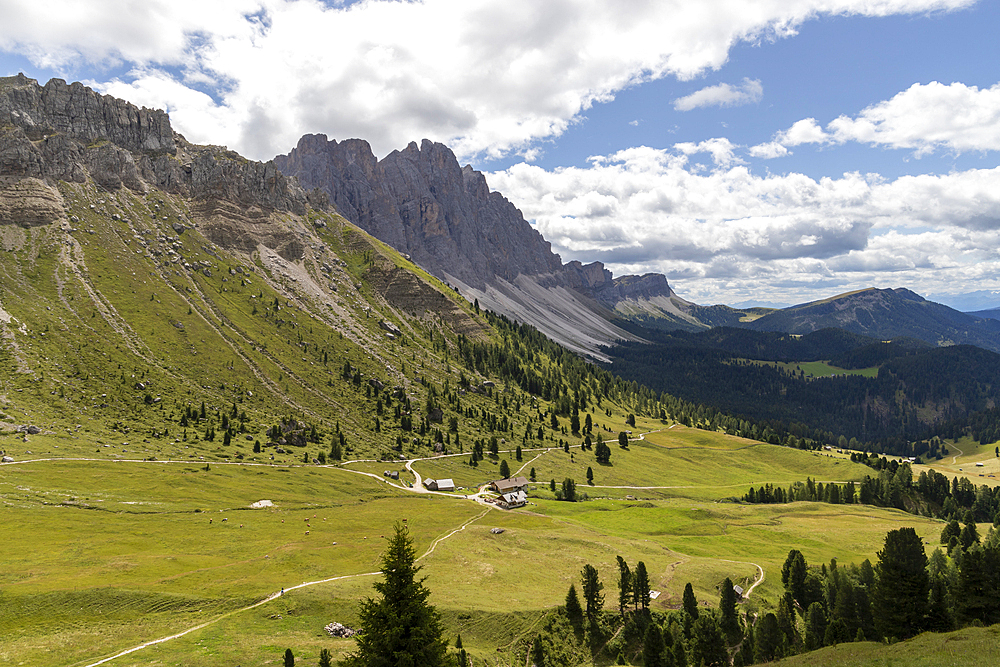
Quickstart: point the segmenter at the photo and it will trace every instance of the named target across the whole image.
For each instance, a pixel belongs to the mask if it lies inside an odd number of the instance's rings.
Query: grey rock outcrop
[[[68,84],[60,79],[52,79],[42,88],[33,80],[20,74],[13,77],[0,78],[0,125],[11,125],[24,128],[30,138],[36,140],[56,134],[62,134],[74,137],[85,143],[108,141],[129,151],[175,153],[174,135],[166,112],[137,107],[123,100],[99,94],[80,83]]]
[[[467,166],[461,168],[452,151],[442,144],[424,140],[418,148],[416,142],[377,161],[368,143],[362,140],[328,141],[326,135],[305,135],[288,155],[279,156],[273,161],[285,174],[294,175],[305,188],[324,190],[339,213],[441,277],[451,276],[473,287],[482,288],[495,276],[509,281],[521,274],[535,275],[561,271],[561,262],[541,235],[528,224],[518,210],[502,194],[490,191],[483,174]]]
[[[172,130],[167,112],[137,107],[125,101],[100,94],[83,85],[52,79],[44,86],[21,74],[0,79],[0,187],[24,178],[83,183],[89,178],[108,191],[123,188],[139,191],[154,188],[210,203],[224,200],[240,209],[304,213],[308,205],[323,205],[326,199],[318,194],[308,195],[284,176],[272,163],[253,162],[223,147],[193,145]],[[29,225],[50,222],[48,214],[22,214],[16,222]]]

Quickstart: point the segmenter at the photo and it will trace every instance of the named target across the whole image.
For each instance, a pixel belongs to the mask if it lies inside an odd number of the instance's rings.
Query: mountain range
[[[562,262],[549,245],[501,193],[490,191],[485,176],[468,165],[462,167],[447,146],[425,140],[377,160],[366,141],[355,139],[338,142],[323,135],[305,135],[289,154],[275,157],[277,168],[309,189],[323,191],[343,216],[409,257],[467,297],[496,312],[530,324],[569,349],[606,361],[601,348],[618,340],[641,339],[641,332],[622,323],[637,323],[652,329],[697,331],[720,325],[799,334],[832,327],[882,339],[910,337],[936,345],[969,344],[1000,351],[1000,328],[996,320],[963,313],[925,299],[908,290],[871,288],[781,309],[697,305],[678,296],[661,274],[615,276],[600,263]]]
[[[536,327],[549,338],[582,355],[607,362],[606,347],[618,341],[643,340],[643,329],[700,331],[719,325],[802,334],[831,326],[882,339],[910,337],[936,345],[969,344],[1000,351],[1000,323],[988,316],[962,313],[902,289],[866,289],[783,309],[701,306],[679,297],[662,274],[615,276],[600,263],[564,262],[503,194],[490,190],[485,175],[459,162],[447,146],[425,140],[377,159],[363,139],[330,140],[324,135],[304,135],[290,152],[266,163],[251,162],[224,147],[192,145],[172,130],[166,112],[144,109],[55,78],[43,87],[21,75],[0,80],[0,223],[36,228],[64,219],[67,203],[54,183],[92,184],[107,191],[149,192],[149,187],[188,199],[191,208],[171,228],[197,228],[213,245],[250,255],[273,256],[293,267],[325,263],[315,226],[300,221],[322,210],[338,215],[388,245],[480,307]]]

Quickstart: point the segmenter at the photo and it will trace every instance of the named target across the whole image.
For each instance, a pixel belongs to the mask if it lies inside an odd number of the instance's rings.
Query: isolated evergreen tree
[[[623,431],[618,434],[619,446],[622,448],[628,448],[628,435]]]
[[[566,597],[565,604],[566,613],[568,618],[574,627],[578,627],[583,618],[583,611],[574,584],[571,584]]]
[[[416,576],[421,568],[415,565],[415,553],[406,527],[398,523],[382,557],[381,569],[384,580],[373,584],[381,599],[368,598],[361,603],[359,632],[356,637],[357,649],[345,662],[351,667],[438,667],[446,664],[446,643],[442,638],[442,626],[436,610],[426,602],[430,592]]]
[[[879,561],[875,568],[877,579],[872,603],[877,627],[882,636],[903,639],[911,637],[923,630],[928,607],[929,577],[926,568],[927,560],[921,539],[910,526],[890,531],[886,536],[883,549],[877,553]]]
[[[571,478],[566,478],[562,483],[562,499],[569,502],[576,502],[576,486],[575,481]]]
[[[685,612],[693,619],[697,619],[699,615],[698,604],[694,594],[692,585],[689,581],[684,588],[682,601],[682,605]]]
[[[333,667],[332,656],[328,648],[321,649],[318,666],[321,667]]]
[[[619,610],[620,614],[624,615],[625,610],[632,601],[633,597],[632,592],[633,580],[633,576],[628,565],[624,559],[620,555],[616,557],[619,570]]]
[[[650,586],[647,569],[643,561],[639,561],[636,567],[633,584],[633,592],[635,605],[645,611],[648,609],[651,600],[650,591]]]
[[[284,654],[284,667],[294,667],[295,659],[294,661],[294,656],[291,649],[287,648]]]
[[[594,477],[592,468],[588,466],[586,474],[588,484],[592,485]]]
[[[730,644],[735,644],[740,634],[740,626],[739,619],[736,607],[737,603],[737,598],[732,581],[729,577],[725,577],[721,587],[719,608],[720,616],[720,626],[727,639]]]
[[[601,610],[604,602],[604,596],[601,592],[604,586],[600,581],[597,569],[587,563],[583,568],[581,575],[582,583],[582,588],[586,609],[587,618],[594,619]]]
[[[510,469],[506,459],[501,461],[499,471],[500,477],[507,480],[510,476]]]

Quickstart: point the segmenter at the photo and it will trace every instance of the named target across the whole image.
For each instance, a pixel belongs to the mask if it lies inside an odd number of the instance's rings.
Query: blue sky
[[[535,163],[546,168],[584,165],[590,155],[611,153],[636,145],[667,147],[679,142],[697,142],[721,135],[750,146],[771,140],[773,134],[808,116],[824,122],[843,114],[852,114],[891,97],[915,83],[960,82],[986,89],[1000,81],[1000,51],[995,42],[1000,23],[1000,3],[978,4],[964,11],[885,17],[836,16],[804,23],[793,38],[735,45],[724,67],[685,82],[670,77],[622,90],[611,103],[599,104],[584,113],[584,118],[552,143],[543,145],[544,154]],[[777,172],[796,171],[818,178],[861,169],[893,177],[916,172],[926,173],[996,165],[996,155],[939,151],[916,164],[908,150],[872,150],[856,146],[840,146],[838,150],[800,151],[772,165],[762,160],[759,165]],[[759,102],[731,107],[711,107],[690,111],[675,111],[672,101],[717,83],[737,84],[744,79],[759,80],[764,91]],[[513,154],[504,159],[484,162],[484,168],[505,168],[521,159]]]
[[[21,71],[43,82],[55,75],[143,105],[168,109],[175,129],[194,142],[224,144],[258,160],[288,151],[303,133],[325,133],[332,139],[365,138],[379,157],[422,137],[444,142],[517,205],[565,260],[602,261],[617,274],[663,272],[680,295],[700,303],[796,303],[867,286],[904,287],[968,309],[1000,302],[1000,61],[995,44],[1000,4],[971,0],[624,0],[615,3],[592,0],[440,0],[342,3],[307,0],[151,0],[140,3],[0,0],[0,75]]]

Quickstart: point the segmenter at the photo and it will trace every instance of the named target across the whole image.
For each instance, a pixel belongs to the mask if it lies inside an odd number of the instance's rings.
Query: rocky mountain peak
[[[165,111],[140,108],[120,99],[98,93],[80,83],[68,84],[60,79],[53,79],[43,86],[22,74],[0,79],[0,192],[5,203],[0,210],[0,223],[46,224],[62,214],[58,194],[51,186],[55,180],[82,184],[89,179],[108,191],[124,188],[140,192],[153,188],[207,202],[223,200],[243,209],[304,213],[309,202],[320,204],[322,197],[309,198],[271,163],[249,161],[222,146],[195,146],[173,131]]]
[[[439,276],[482,289],[495,275],[510,281],[520,274],[544,274],[560,271],[560,259],[551,252],[550,246],[524,219],[520,212],[502,194],[490,192],[484,175],[468,166],[461,167],[449,147],[426,139],[376,160],[367,142],[355,139],[338,142],[323,135],[306,135],[289,154],[274,158],[281,171],[296,176],[304,187],[324,190],[340,213],[370,233],[412,257],[418,263]]]
[[[20,127],[30,139],[37,140],[57,134],[67,135],[86,143],[108,141],[126,150],[172,154],[176,152],[175,140],[168,116],[164,111],[137,107],[121,99],[102,95],[78,82],[68,84],[62,79],[52,79],[44,86],[39,86],[36,80],[20,75],[0,79],[0,124]]]

